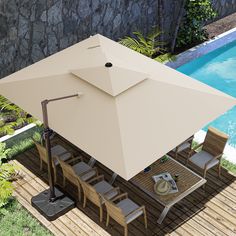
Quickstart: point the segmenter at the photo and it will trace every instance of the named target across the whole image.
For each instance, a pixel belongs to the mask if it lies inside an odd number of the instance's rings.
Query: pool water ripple
[[[187,75],[219,90],[236,98],[236,40],[214,51],[196,59],[178,68],[177,70]],[[203,128],[205,131],[211,125],[226,133],[230,136],[229,144],[236,147],[236,106]]]

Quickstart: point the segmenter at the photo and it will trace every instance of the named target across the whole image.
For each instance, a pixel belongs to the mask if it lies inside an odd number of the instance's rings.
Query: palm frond
[[[119,43],[123,45],[132,49],[138,48],[140,47],[140,43],[134,38],[129,37],[125,37],[125,38],[120,40]]]
[[[133,33],[135,37],[128,37],[128,36],[123,39],[122,39],[119,41],[121,44],[134,50],[149,57],[153,58],[157,55],[155,54],[162,54],[164,50],[163,51],[162,45],[164,45],[164,43],[159,41],[157,38],[158,37],[159,37],[162,32],[160,30],[156,29],[154,31],[150,33],[147,37],[143,36],[143,35],[141,32],[137,31],[133,32]]]
[[[141,32],[135,31],[137,32],[133,32],[133,33],[137,38],[140,44],[142,44],[144,46],[149,46],[147,41],[144,36],[143,36]]]

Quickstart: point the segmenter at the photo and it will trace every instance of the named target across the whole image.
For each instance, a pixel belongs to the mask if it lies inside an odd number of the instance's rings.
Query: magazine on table
[[[176,193],[178,192],[178,188],[176,183],[172,177],[170,173],[166,172],[162,173],[158,175],[152,176],[153,180],[156,182],[157,182],[162,179],[166,180],[167,181],[171,184],[171,189],[169,193]]]

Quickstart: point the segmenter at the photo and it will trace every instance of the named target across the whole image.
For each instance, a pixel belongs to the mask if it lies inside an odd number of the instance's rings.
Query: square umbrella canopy
[[[128,180],[172,149],[201,128],[206,124],[225,112],[236,104],[235,99],[198,81],[194,80],[183,74],[100,35],[95,35],[45,59],[0,80],[0,93],[16,104],[42,121],[41,104],[43,100],[82,92],[82,97],[48,104],[49,126],[58,133],[125,179]]]

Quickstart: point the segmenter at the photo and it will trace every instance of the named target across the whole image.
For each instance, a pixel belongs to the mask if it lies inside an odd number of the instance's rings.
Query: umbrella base
[[[49,201],[49,189],[48,189],[33,197],[32,196],[31,202],[32,206],[38,210],[47,220],[52,221],[56,219],[70,210],[75,207],[75,202],[68,197],[64,195],[61,191],[56,188],[55,187],[56,200],[52,201]]]

